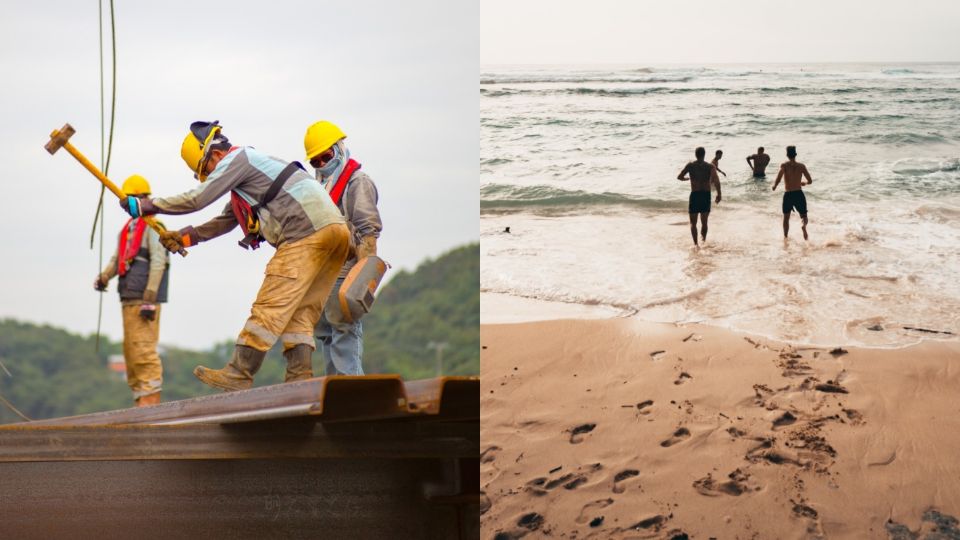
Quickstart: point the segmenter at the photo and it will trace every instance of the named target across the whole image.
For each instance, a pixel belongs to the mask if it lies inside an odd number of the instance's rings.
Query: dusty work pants
[[[267,265],[264,280],[251,310],[251,314],[237,340],[237,344],[251,347],[260,351],[268,351],[278,339],[282,341],[284,351],[303,343],[316,350],[313,332],[322,310],[347,255],[349,247],[349,232],[346,224],[331,224],[305,238],[293,242],[281,244]]]
[[[161,391],[162,381],[162,369],[161,360],[157,351],[161,306],[156,304],[156,317],[151,322],[140,317],[140,303],[125,303],[122,308],[124,336],[123,347],[128,385],[133,393],[134,400]]]
[[[361,364],[363,348],[362,337],[362,321],[345,322],[338,299],[339,290],[345,278],[338,277],[316,328],[316,334],[325,365],[325,375],[364,375]]]

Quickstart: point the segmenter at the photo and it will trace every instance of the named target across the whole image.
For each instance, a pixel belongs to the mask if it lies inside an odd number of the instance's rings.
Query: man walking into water
[[[715,153],[715,156],[711,163],[716,169],[720,173],[727,177],[726,173],[719,168],[719,162],[723,155],[723,151],[718,149]]]
[[[780,180],[784,179],[785,191],[782,204],[784,237],[787,238],[789,229],[789,221],[792,210],[796,209],[802,220],[802,228],[804,239],[809,239],[806,227],[808,223],[806,199],[801,187],[812,184],[812,179],[805,165],[795,160],[797,154],[795,146],[786,146],[786,153],[789,161],[782,163],[772,190],[776,190]],[[802,179],[806,177],[806,183]]]
[[[765,178],[765,169],[770,160],[770,156],[764,153],[764,147],[759,147],[756,154],[747,157],[746,160],[753,171],[753,178]]]
[[[695,149],[696,160],[688,163],[676,178],[681,181],[690,181],[691,187],[691,193],[689,199],[689,213],[692,238],[695,246],[699,246],[697,235],[697,219],[699,215],[701,223],[701,239],[705,242],[708,230],[708,219],[711,208],[710,191],[711,183],[715,186],[717,192],[715,202],[719,203],[721,199],[721,187],[716,167],[710,163],[704,161],[705,150],[702,146]]]

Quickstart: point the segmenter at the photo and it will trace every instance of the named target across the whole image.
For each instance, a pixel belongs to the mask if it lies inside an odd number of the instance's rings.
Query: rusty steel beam
[[[37,421],[21,424],[34,426],[69,425],[227,423],[313,415],[322,416],[324,421],[374,419],[401,416],[408,413],[403,383],[398,375],[376,375],[359,377],[347,376],[322,377],[309,380],[255,388],[248,390],[210,395],[163,403],[149,407],[127,409]]]
[[[333,376],[168,402],[149,407],[118,410],[15,424],[23,426],[134,425],[174,425],[204,423],[236,423],[305,416],[315,417],[324,422],[357,421],[429,415],[437,415],[445,419],[479,419],[479,379],[475,377],[448,377],[404,383],[398,375],[368,375],[364,376]]]
[[[0,538],[35,539],[61,538],[214,539],[314,538],[345,539],[479,539],[479,496],[463,502],[439,501],[426,495],[425,486],[444,481],[451,466],[443,459],[259,459],[255,460],[160,460],[0,463]]]
[[[479,539],[479,380],[475,378],[442,378],[404,383],[396,375],[324,378],[171,402],[155,406],[0,426],[0,538],[120,538],[354,538]]]
[[[297,458],[302,459],[358,458],[408,459],[413,458],[476,458],[479,454],[479,430],[476,422],[410,422],[382,421],[322,424],[309,418],[238,424],[201,424],[177,426],[6,426],[0,430],[0,463],[34,461],[225,459]]]
[[[445,419],[466,419],[479,418],[480,407],[479,402],[479,379],[475,377],[440,377],[438,378],[412,381],[405,383],[408,405],[411,411],[417,411],[425,414],[441,416]]]

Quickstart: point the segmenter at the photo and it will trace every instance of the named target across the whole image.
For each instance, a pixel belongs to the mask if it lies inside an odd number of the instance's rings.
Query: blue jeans
[[[344,277],[339,277],[325,305],[324,310],[315,329],[315,333],[322,356],[325,368],[325,375],[364,375],[361,364],[363,350],[362,341],[362,321],[357,321],[350,323],[344,321],[339,303],[338,294]]]

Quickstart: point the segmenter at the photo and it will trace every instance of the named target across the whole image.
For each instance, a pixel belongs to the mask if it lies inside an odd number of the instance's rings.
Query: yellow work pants
[[[141,397],[161,391],[162,381],[162,365],[157,350],[159,334],[159,324],[161,308],[160,304],[156,304],[156,316],[154,320],[148,321],[140,317],[140,303],[130,303],[122,306],[124,336],[123,351],[126,366],[127,380],[135,401]]]
[[[268,351],[279,338],[285,351],[299,344],[305,344],[315,349],[313,331],[349,250],[349,230],[345,224],[331,224],[305,238],[293,242],[281,244],[266,267],[264,280],[251,310],[251,314],[237,340],[237,344],[248,346],[261,351]]]

